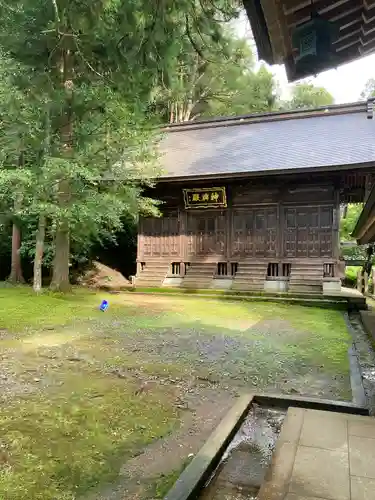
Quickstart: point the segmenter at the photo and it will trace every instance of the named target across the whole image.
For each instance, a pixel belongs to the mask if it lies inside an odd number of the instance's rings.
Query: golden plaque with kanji
[[[226,208],[227,206],[226,192],[225,187],[217,187],[213,188],[200,188],[184,189],[183,191],[185,207],[186,209],[201,208]]]

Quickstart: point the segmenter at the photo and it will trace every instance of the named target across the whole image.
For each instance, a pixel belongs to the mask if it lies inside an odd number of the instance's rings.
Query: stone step
[[[317,281],[322,282],[323,280],[323,276],[321,275],[301,275],[295,276],[292,275],[289,277],[290,281],[307,281],[305,280],[312,281]]]
[[[322,285],[323,281],[323,279],[321,278],[305,278],[307,277],[301,278],[297,278],[299,279],[293,278],[292,277],[289,279],[289,283],[293,283],[297,284],[301,283],[318,284]]]
[[[259,281],[257,282],[263,281],[261,282],[265,281],[265,277],[261,276],[262,277],[252,276],[242,276],[236,275],[234,278],[235,281],[239,282],[239,281],[243,282],[250,281]]]
[[[139,273],[139,275],[148,275],[153,274],[158,275],[165,274],[169,271],[169,267],[163,267],[165,268],[156,269],[152,268],[141,270]]]
[[[294,285],[290,284],[289,286],[289,290],[288,291],[292,293],[298,292],[303,293],[321,293],[322,291],[322,286],[305,284]]]
[[[246,266],[238,265],[238,271],[251,272],[262,272],[266,273],[267,271],[267,267],[261,266]]]
[[[250,285],[233,285],[231,289],[231,290],[236,291],[246,291],[250,292],[254,291],[259,292],[264,292],[264,288],[262,286]]]
[[[170,271],[169,268],[165,268],[162,270],[154,270],[142,271],[137,275],[140,276],[153,276],[151,275],[160,276],[165,276]]]
[[[213,272],[207,273],[208,272],[202,273],[197,273],[190,272],[186,273],[185,278],[189,279],[191,277],[204,277],[208,278],[208,277],[212,278],[214,277],[214,273]]]
[[[323,279],[323,275],[290,275],[289,279],[298,281],[311,280],[322,281]]]
[[[158,281],[152,280],[137,280],[136,283],[136,287],[139,288],[154,288],[152,287],[158,288],[162,287],[163,284],[163,280],[156,280]]]
[[[264,278],[266,277],[266,273],[247,273],[239,271],[237,271],[236,274],[236,276],[247,276],[252,277],[250,276],[255,276],[259,278]]]
[[[322,275],[323,277],[323,269],[307,269],[309,268],[301,269],[294,269],[292,266],[291,273],[292,274],[307,274]]]

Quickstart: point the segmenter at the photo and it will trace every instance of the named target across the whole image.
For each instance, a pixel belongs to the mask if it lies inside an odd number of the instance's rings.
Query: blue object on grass
[[[109,301],[103,300],[100,305],[99,309],[104,312],[105,311],[107,310],[109,306],[108,302]]]

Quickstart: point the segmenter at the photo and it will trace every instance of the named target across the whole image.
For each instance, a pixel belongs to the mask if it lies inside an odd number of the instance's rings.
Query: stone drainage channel
[[[165,500],[190,500],[194,499],[205,500],[256,500],[267,470],[270,464],[273,452],[289,405],[285,404],[286,398],[263,395],[259,399],[268,400],[276,399],[283,404],[274,403],[267,407],[267,402],[257,403],[256,396],[238,430],[225,448],[219,459],[218,464],[212,471],[210,475],[200,487],[198,491],[185,494],[183,484],[168,494]],[[355,413],[375,415],[375,354],[368,336],[363,327],[359,312],[350,312],[345,315],[346,324],[352,338],[352,343],[349,349],[349,355],[353,403],[348,403],[347,407],[353,406],[351,412]],[[294,406],[335,411],[350,411],[344,408],[346,403],[313,400],[305,400],[301,397],[289,402],[290,406]],[[188,490],[190,479],[187,474]]]
[[[349,349],[349,354],[351,378],[351,385],[353,398],[353,402],[359,405],[367,407],[371,415],[375,415],[375,354],[369,336],[363,326],[359,312],[351,312],[345,315],[346,323],[352,338],[352,344]]]
[[[270,409],[254,404],[251,408],[248,415],[223,456],[220,464],[206,484],[198,498],[202,500],[255,500],[270,462],[275,445],[286,413],[286,409]]]

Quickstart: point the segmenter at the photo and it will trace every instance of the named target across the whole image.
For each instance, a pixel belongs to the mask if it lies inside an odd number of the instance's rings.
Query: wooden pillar
[[[364,203],[366,203],[371,192],[372,188],[374,184],[374,179],[373,174],[367,174],[366,177],[365,184],[365,188]]]
[[[363,274],[363,278],[364,282],[363,285],[363,289],[365,294],[368,294],[368,287],[369,277],[367,273],[368,272],[364,272]]]
[[[281,260],[284,256],[284,232],[285,228],[284,217],[284,206],[282,202],[281,201],[278,205],[278,236],[277,234],[278,242],[278,246],[277,250],[278,254],[277,257]]]
[[[180,265],[180,276],[184,277],[186,273],[186,267],[185,262],[181,262]]]
[[[233,227],[232,208],[233,204],[232,195],[233,191],[232,186],[227,186],[226,191],[227,189],[227,194],[228,206],[225,212],[225,220],[226,228],[225,232],[226,244],[226,259],[229,263],[232,257],[233,239],[233,234],[232,225]]]
[[[143,230],[144,226],[142,217],[140,217],[138,225],[137,240],[137,274],[138,276],[141,270],[138,267],[143,258],[144,248],[143,234]]]
[[[340,256],[340,222],[340,193],[338,188],[335,188],[335,202],[333,212],[333,232],[332,236],[333,246],[333,258],[338,260]]]
[[[179,223],[180,231],[180,257],[182,262],[186,262],[187,258],[187,214],[186,210],[180,208],[179,211],[179,215],[180,225]]]
[[[363,281],[362,273],[362,269],[360,269],[357,274],[357,290],[361,292],[362,294],[362,279]]]

